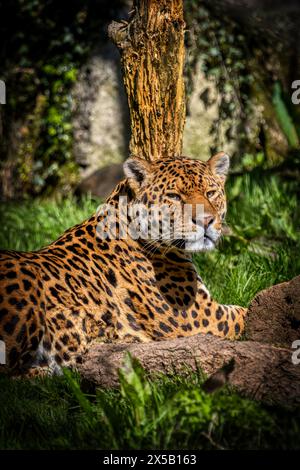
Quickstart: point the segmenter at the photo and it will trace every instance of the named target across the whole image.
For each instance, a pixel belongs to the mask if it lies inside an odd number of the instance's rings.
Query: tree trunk
[[[228,382],[244,395],[250,398],[259,400],[269,403],[289,406],[300,405],[300,366],[293,364],[291,350],[251,341],[230,341],[207,335],[200,334],[190,337],[167,341],[129,344],[110,344],[96,343],[92,345],[82,364],[79,368],[80,374],[90,383],[103,387],[118,387],[118,369],[123,365],[124,353],[129,352],[140,361],[145,370],[152,375],[157,373],[170,374],[174,373],[185,374],[200,367],[202,371],[209,375],[214,374],[233,358],[235,362],[234,370],[229,374]]]
[[[120,50],[124,84],[128,99],[131,121],[131,137],[129,149],[131,154],[150,160],[156,159],[161,156],[180,155],[182,147],[182,138],[185,119],[185,100],[183,75],[184,57],[184,32],[185,24],[183,18],[183,0],[133,0],[133,13],[128,23],[113,22],[109,25],[108,34]]]

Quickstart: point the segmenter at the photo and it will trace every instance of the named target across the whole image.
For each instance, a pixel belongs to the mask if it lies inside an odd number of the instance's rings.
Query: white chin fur
[[[210,251],[214,249],[215,247],[215,243],[210,239],[206,237],[200,239],[202,240],[194,241],[187,241],[185,244],[185,250],[188,251],[193,252],[206,251]]]

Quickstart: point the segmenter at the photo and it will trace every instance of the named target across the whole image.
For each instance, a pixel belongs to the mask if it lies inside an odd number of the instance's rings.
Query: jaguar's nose
[[[211,215],[205,215],[203,219],[204,227],[206,230],[214,221],[214,217]]]
[[[192,220],[192,222],[196,225],[200,225],[200,227],[203,223],[203,226],[206,230],[214,221],[214,217],[211,215],[204,215],[204,217],[200,219],[199,220],[193,217]]]

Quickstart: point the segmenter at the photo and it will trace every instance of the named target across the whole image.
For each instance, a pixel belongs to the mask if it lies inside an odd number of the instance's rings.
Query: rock
[[[217,142],[215,137],[211,130],[215,122],[219,117],[219,103],[221,98],[216,80],[208,79],[202,71],[203,65],[202,59],[198,57],[193,77],[193,88],[188,101],[188,109],[183,137],[183,154],[195,158],[206,160],[210,157],[213,151],[216,147],[230,155],[237,151],[237,145],[235,140],[226,138],[226,136],[229,125],[237,129],[238,121],[232,123],[233,119],[221,120],[219,124],[220,128],[220,134],[222,137],[222,142]]]
[[[251,303],[245,329],[245,337],[254,341],[276,345],[285,346],[290,348],[293,342],[300,339],[300,275],[289,281],[271,287],[258,293]]]
[[[81,178],[84,179],[100,168],[113,163],[118,163],[127,158],[130,127],[127,100],[122,81],[120,60],[118,52],[112,42],[99,45],[81,70],[73,91],[73,105],[74,111],[73,115],[74,143],[73,151],[75,160],[81,168]]]
[[[78,187],[76,193],[83,194],[88,193],[101,199],[106,199],[120,180],[124,177],[123,169],[123,165],[121,164],[113,164],[97,170],[83,180]]]

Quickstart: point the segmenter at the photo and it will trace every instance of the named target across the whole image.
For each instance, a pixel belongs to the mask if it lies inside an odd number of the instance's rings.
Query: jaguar
[[[53,243],[35,252],[0,251],[0,340],[4,341],[6,352],[6,364],[1,366],[1,371],[14,375],[28,376],[61,373],[63,367],[78,368],[91,341],[142,342],[166,340],[204,333],[230,339],[238,338],[242,333],[247,309],[240,306],[219,304],[210,294],[193,264],[193,253],[214,249],[221,237],[226,211],[225,183],[230,163],[228,155],[221,151],[206,162],[185,157],[165,157],[152,162],[136,157],[129,157],[124,164],[125,178],[117,185],[104,204],[87,220],[69,229]],[[153,216],[153,207],[170,207],[168,231]],[[191,223],[178,224],[178,215],[183,207],[190,207]],[[142,227],[142,231],[131,230],[138,212]],[[154,221],[155,234],[145,235],[149,220]],[[200,224],[196,214],[198,206],[203,209]],[[125,218],[128,226],[122,229]]]

